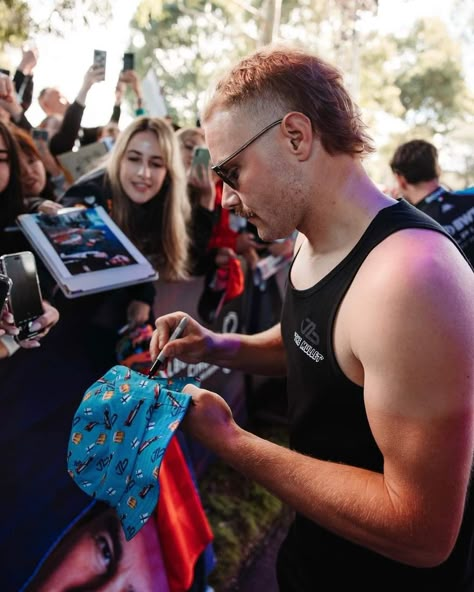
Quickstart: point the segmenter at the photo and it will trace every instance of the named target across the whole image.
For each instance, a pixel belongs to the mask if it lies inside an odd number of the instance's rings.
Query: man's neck
[[[348,156],[340,155],[328,158],[323,171],[318,171],[317,175],[309,185],[318,188],[314,197],[305,213],[304,222],[298,230],[306,236],[313,252],[320,255],[338,251],[344,252],[353,247],[370,222],[381,209],[396,202],[383,194],[370,179],[359,160]]]
[[[407,200],[411,202],[413,205],[417,205],[424,199],[432,193],[440,186],[438,177],[429,181],[419,183],[415,185],[410,185],[409,191],[407,193]]]

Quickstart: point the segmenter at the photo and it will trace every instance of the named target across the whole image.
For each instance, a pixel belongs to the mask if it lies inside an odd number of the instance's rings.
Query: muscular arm
[[[449,242],[435,233],[417,230],[398,233],[380,245],[364,264],[341,309],[335,338],[340,366],[355,379],[362,376],[367,414],[372,431],[384,458],[384,474],[307,457],[263,440],[237,426],[231,418],[229,409],[214,394],[207,392],[197,397],[185,424],[192,434],[236,469],[263,485],[302,514],[341,536],[397,561],[420,567],[434,566],[445,560],[452,550],[459,530],[471,470],[474,441],[474,307],[472,300],[474,281],[472,272]]]

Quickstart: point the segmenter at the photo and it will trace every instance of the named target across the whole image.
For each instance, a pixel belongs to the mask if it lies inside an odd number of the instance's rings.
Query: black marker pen
[[[190,317],[184,316],[179,323],[169,338],[169,342],[179,338],[183,333]],[[155,361],[152,365],[148,374],[148,378],[152,378],[161,365],[165,362],[166,358],[162,350],[157,357]]]

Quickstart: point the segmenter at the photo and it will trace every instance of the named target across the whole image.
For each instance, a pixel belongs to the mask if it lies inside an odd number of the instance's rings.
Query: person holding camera
[[[62,206],[56,201],[57,197],[55,192],[56,186],[53,181],[59,174],[61,170],[59,166],[54,167],[55,161],[54,157],[47,151],[46,153],[49,157],[41,155],[38,146],[38,142],[47,143],[43,140],[38,140],[35,142],[30,134],[20,128],[13,127],[12,132],[17,142],[20,152],[20,157],[23,174],[21,179],[22,183],[24,198],[29,212],[34,212],[36,211],[49,214],[57,212]],[[57,176],[51,175],[46,167],[45,160],[49,165],[49,169],[54,170]]]
[[[16,69],[13,79],[16,91],[21,101],[21,106],[24,112],[28,110],[32,103],[33,91],[33,71],[37,64],[39,56],[38,50],[34,43],[26,43],[22,48],[22,55],[21,60]]]
[[[216,207],[216,179],[209,167],[208,162],[198,162],[195,158],[196,150],[206,150],[203,128],[195,127],[183,127],[175,131],[175,135],[178,141],[180,152],[186,175],[187,185],[187,192],[193,214],[192,218],[194,242],[194,275],[200,275],[207,272],[213,258],[208,251],[209,242],[219,217]]]
[[[15,138],[8,126],[0,122],[0,186],[1,216],[0,255],[29,249],[29,244],[20,232],[15,230],[15,222],[18,215],[26,212],[26,208],[22,182],[23,172],[19,147]],[[40,332],[33,340],[24,340],[18,343],[15,338],[20,333],[15,324],[14,318],[5,303],[2,307],[0,313],[0,359],[11,355],[21,347],[27,349],[35,348],[40,346],[40,341],[59,320],[59,311],[47,301],[43,299],[42,304],[44,313],[34,321],[34,331]]]
[[[33,127],[26,117],[25,113],[31,105],[33,93],[33,72],[38,60],[38,51],[34,44],[26,45],[22,48],[22,58],[16,70],[12,80],[12,88],[14,91],[7,100],[0,97],[0,119],[6,123],[10,122],[29,131]],[[8,78],[10,77],[9,71],[3,71],[0,76]]]
[[[15,88],[15,84],[8,73],[0,72],[0,120],[7,124],[13,124],[29,132],[33,127],[26,117],[18,95]]]
[[[97,141],[99,128],[81,128],[81,123],[86,104],[87,96],[92,86],[104,79],[105,69],[94,64],[87,69],[80,89],[74,101],[70,103],[58,89],[53,87],[46,87],[39,93],[38,101],[46,116],[55,116],[61,118],[61,124],[59,130],[49,138],[49,147],[51,154],[56,155],[71,151],[77,140],[81,146]],[[120,117],[120,106],[114,104],[111,120],[118,121]]]
[[[39,331],[34,338],[18,341],[17,337],[19,330],[15,324],[14,316],[9,312],[8,307],[4,307],[0,317],[0,360],[13,355],[19,348],[30,349],[41,347],[41,339],[46,336],[49,332],[59,321],[59,311],[46,300],[42,300],[43,312],[33,323],[31,327],[34,332]]]
[[[127,86],[131,89],[135,97],[135,116],[145,115],[145,111],[143,105],[141,86],[139,78],[137,74],[134,70],[122,70],[119,75],[115,90],[115,108],[119,108],[121,104]],[[111,120],[104,126],[98,128],[97,139],[104,142],[107,146],[108,150],[112,149],[121,131],[118,124],[118,118],[113,116]]]

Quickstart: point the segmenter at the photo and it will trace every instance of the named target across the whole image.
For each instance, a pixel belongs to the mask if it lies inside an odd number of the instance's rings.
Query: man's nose
[[[240,199],[235,190],[230,187],[225,183],[223,184],[222,203],[222,207],[225,209],[232,209],[239,205]]]

